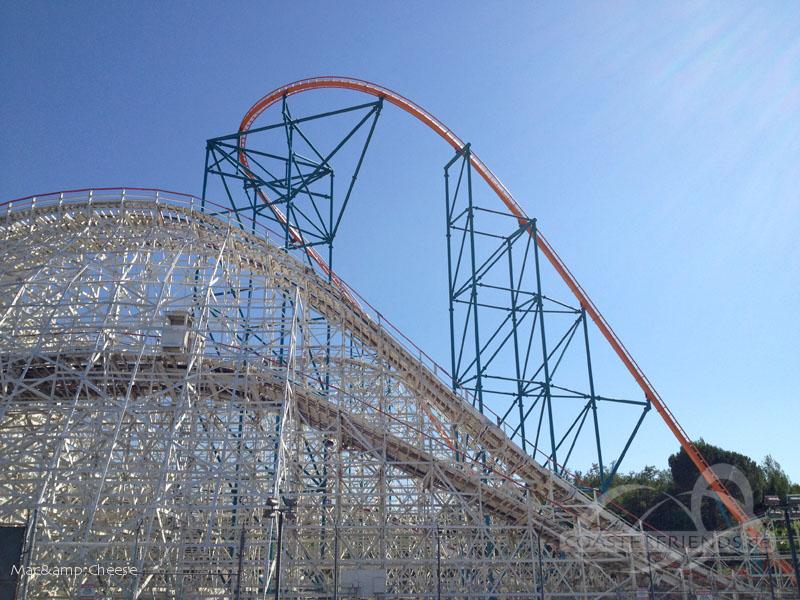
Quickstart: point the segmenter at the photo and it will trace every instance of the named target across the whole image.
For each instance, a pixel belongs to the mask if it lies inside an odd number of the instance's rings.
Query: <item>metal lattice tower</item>
[[[481,414],[466,395],[453,392],[451,381],[324,276],[282,249],[285,240],[233,211],[191,197],[144,190],[109,190],[57,194],[4,205],[0,228],[0,524],[25,527],[24,565],[55,565],[72,571],[20,579],[20,598],[102,598],[264,598],[273,596],[278,578],[283,598],[577,598],[634,597],[642,591],[657,598],[683,598],[707,588],[721,598],[770,598],[770,585],[787,591],[788,576],[764,577],[762,551],[743,534],[744,550],[731,557],[712,547],[693,553],[677,551],[623,521],[522,450],[503,429]],[[102,575],[75,570],[93,565],[137,569],[136,575]]]

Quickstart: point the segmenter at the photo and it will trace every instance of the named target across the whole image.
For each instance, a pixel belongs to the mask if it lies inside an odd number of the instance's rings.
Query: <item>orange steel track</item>
[[[748,516],[711,469],[708,463],[689,437],[622,342],[554,249],[537,228],[535,232],[529,228],[530,235],[535,235],[538,246],[584,308],[662,418],[705,479],[739,523],[747,522]],[[429,112],[410,100],[384,87],[363,80],[341,77],[316,77],[296,81],[276,89],[259,99],[244,116],[239,129],[239,160],[247,168],[248,162],[245,153],[247,133],[255,121],[267,108],[286,97],[309,90],[329,88],[353,90],[381,98],[415,117],[438,134],[458,152],[466,146],[460,138]],[[472,166],[495,192],[508,209],[518,218],[521,224],[527,224],[530,220],[508,190],[477,155],[470,152],[470,161]],[[312,248],[307,248],[307,253],[332,280],[350,297],[346,290],[319,253]],[[287,227],[286,218],[276,206],[270,205],[277,218]],[[289,225],[290,234],[297,241],[301,241],[300,234]],[[267,199],[259,190],[259,194],[266,203]]]

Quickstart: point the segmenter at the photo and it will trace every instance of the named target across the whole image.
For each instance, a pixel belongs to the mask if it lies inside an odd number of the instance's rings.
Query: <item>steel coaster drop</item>
[[[624,345],[556,252],[537,228],[529,232],[536,237],[539,248],[574,294],[581,306],[589,315],[642,390],[646,398],[651,402],[695,465],[731,513],[742,524],[748,517],[715,474]],[[412,101],[382,86],[362,80],[343,77],[316,77],[297,81],[275,89],[261,98],[248,110],[239,127],[240,161],[245,167],[249,166],[245,151],[247,134],[256,120],[271,106],[289,96],[311,90],[333,88],[353,90],[383,99],[418,119],[441,137],[458,152],[462,152],[466,145],[456,134],[430,113]],[[474,152],[470,152],[469,158],[471,165],[497,195],[509,211],[524,224],[531,221],[506,187]],[[328,267],[321,255],[309,248],[309,252],[317,264],[325,271]],[[278,207],[270,205],[273,211],[280,212]]]

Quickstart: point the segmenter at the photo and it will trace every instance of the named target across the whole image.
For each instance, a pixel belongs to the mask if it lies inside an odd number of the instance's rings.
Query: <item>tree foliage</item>
[[[668,458],[668,469],[659,469],[654,466],[647,466],[640,470],[617,475],[605,497],[614,511],[630,520],[642,519],[657,529],[664,531],[693,530],[696,525],[690,515],[692,493],[701,475],[683,448]],[[777,495],[783,498],[788,494],[800,492],[800,483],[792,483],[777,461],[768,454],[760,464],[748,456],[707,443],[701,439],[695,444],[711,466],[728,465],[734,467],[743,474],[749,485],[752,496],[754,514],[760,514],[764,509],[764,496]],[[703,525],[708,529],[720,529],[733,525],[733,520],[719,500],[711,494],[702,496],[701,511]],[[585,473],[577,472],[574,479],[578,485],[596,489],[600,487],[600,472],[596,464]],[[747,491],[727,481],[726,486],[740,502],[744,500]],[[730,468],[719,466],[718,475],[726,480]],[[705,483],[701,481],[697,489],[705,489]]]

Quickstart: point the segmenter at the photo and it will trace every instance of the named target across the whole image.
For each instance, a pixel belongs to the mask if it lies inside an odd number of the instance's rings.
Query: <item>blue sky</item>
[[[692,436],[760,458],[770,452],[797,482],[800,478],[800,249],[800,5],[793,3],[376,3],[154,3],[17,3],[5,5],[0,27],[0,160],[0,199],[75,187],[118,185],[156,186],[199,194],[206,138],[234,131],[246,109],[260,96],[283,83],[312,75],[343,74],[379,82],[421,103],[468,141],[542,227]],[[398,111],[387,108],[337,244],[337,263],[342,275],[445,365],[449,361],[441,167],[451,156],[444,144]],[[663,465],[678,446],[656,414],[650,414],[624,466]],[[309,102],[325,107],[324,94]]]

